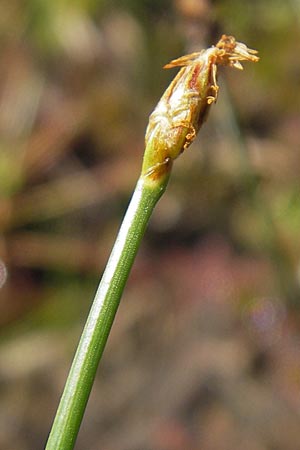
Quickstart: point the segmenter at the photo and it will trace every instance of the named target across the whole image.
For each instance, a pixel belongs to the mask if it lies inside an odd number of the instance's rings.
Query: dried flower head
[[[255,62],[259,60],[256,50],[249,49],[245,44],[236,41],[233,36],[223,35],[217,44],[209,49],[183,56],[170,62],[164,68],[182,67],[166,90],[150,117],[145,139],[146,145],[143,167],[143,175],[156,178],[170,167],[172,161],[178,157],[192,143],[205,119],[210,105],[216,101],[219,88],[217,84],[217,69],[218,65],[233,67],[239,69],[243,68],[240,61],[250,61]]]

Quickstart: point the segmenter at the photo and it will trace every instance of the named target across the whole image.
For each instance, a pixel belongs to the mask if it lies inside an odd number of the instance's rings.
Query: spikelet
[[[169,169],[173,160],[177,158],[184,150],[188,148],[195,138],[207,115],[210,105],[217,100],[219,88],[217,81],[217,69],[219,65],[242,69],[241,61],[258,62],[257,50],[250,49],[244,44],[236,41],[233,36],[223,35],[217,44],[208,49],[193,53],[173,60],[163,68],[182,67],[168,87],[150,116],[145,139],[146,147],[142,173],[147,176],[156,178]]]

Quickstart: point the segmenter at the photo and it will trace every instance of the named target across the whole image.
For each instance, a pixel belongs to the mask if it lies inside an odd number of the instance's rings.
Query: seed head
[[[165,172],[170,170],[173,161],[186,149],[190,146],[207,116],[208,111],[212,103],[216,102],[219,89],[217,82],[217,69],[219,65],[243,69],[241,61],[258,62],[257,50],[249,49],[245,44],[237,42],[233,36],[223,35],[216,45],[202,51],[183,56],[170,62],[164,68],[182,67],[168,87],[150,116],[145,139],[146,147],[142,173],[149,177],[156,178]]]

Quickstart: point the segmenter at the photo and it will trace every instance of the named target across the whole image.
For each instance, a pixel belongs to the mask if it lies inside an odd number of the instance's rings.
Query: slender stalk
[[[154,207],[166,188],[173,162],[180,154],[190,146],[202,124],[212,103],[216,101],[219,87],[216,78],[218,64],[241,69],[240,61],[257,61],[256,51],[247,48],[245,44],[239,43],[231,36],[223,35],[217,45],[205,50],[171,61],[165,68],[182,67],[163,95],[150,117],[146,133],[146,146],[141,174],[98,289],[77,350],[45,450],[72,450],[76,439],[101,356],[104,350],[123,290],[144,232]]]
[[[46,448],[48,450],[71,450],[74,445],[95,376],[99,361],[104,350],[106,343],[119,303],[122,293],[141,240],[154,207],[164,191],[168,181],[167,174],[156,183],[148,183],[147,177],[141,177],[138,182],[128,208],[110,257],[98,289],[80,341],[66,384]]]

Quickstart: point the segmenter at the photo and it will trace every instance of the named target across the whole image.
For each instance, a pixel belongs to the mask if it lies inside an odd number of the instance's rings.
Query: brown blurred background
[[[0,18],[0,310],[1,332],[0,361],[0,450],[43,449],[87,312],[139,173],[148,116],[176,71],[162,71],[162,66],[175,57],[213,45],[222,33],[230,34],[260,52],[261,61],[257,64],[245,63],[244,73],[226,68],[219,74],[220,96],[197,140],[176,163],[167,192],[155,211],[135,264],[102,361],[76,447],[80,450],[294,450],[300,449],[300,178],[300,1],[259,0],[242,2],[237,0],[74,0],[2,0]]]

